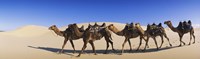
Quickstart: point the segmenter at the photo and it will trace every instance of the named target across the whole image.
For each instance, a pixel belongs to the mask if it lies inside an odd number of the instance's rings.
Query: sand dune
[[[1,46],[0,53],[0,59],[100,59],[104,58],[111,59],[123,59],[121,58],[130,59],[164,59],[200,59],[200,51],[199,53],[200,47],[199,39],[200,34],[200,30],[199,28],[195,28],[196,42],[195,44],[182,46],[183,47],[178,47],[179,43],[179,38],[177,33],[173,32],[169,29],[166,28],[166,31],[171,43],[172,43],[173,47],[169,47],[168,43],[166,39],[164,39],[165,41],[163,47],[159,50],[154,49],[156,48],[156,47],[153,40],[151,38],[149,43],[150,47],[146,52],[138,51],[139,52],[134,51],[130,52],[128,51],[129,49],[128,42],[125,46],[125,52],[123,55],[119,55],[120,53],[121,47],[124,40],[124,37],[115,35],[113,32],[112,35],[114,44],[114,48],[118,50],[116,51],[111,51],[111,46],[109,49],[109,54],[103,54],[106,47],[106,43],[104,39],[104,38],[95,42],[96,49],[98,55],[93,55],[91,46],[88,43],[88,47],[86,49],[86,53],[81,56],[82,57],[77,58],[78,53],[82,47],[83,44],[82,39],[76,40],[74,42],[77,53],[73,54],[73,50],[69,42],[67,44],[65,47],[65,53],[63,54],[57,54],[57,53],[61,48],[64,38],[56,35],[53,31],[48,30],[48,27],[39,26],[33,25],[28,25],[9,32],[0,32],[0,48]],[[138,47],[139,42],[139,38],[134,38],[130,40],[132,41],[131,42],[134,50]],[[119,30],[123,29],[123,28],[125,24],[119,23],[110,22],[106,22],[107,25],[112,24],[114,24]],[[189,34],[185,34],[182,40],[188,44],[189,40]],[[85,29],[87,27],[88,23],[82,23],[77,25],[80,26],[84,25]],[[68,27],[66,26],[62,27],[58,29],[64,30]],[[157,37],[158,43],[160,46],[160,37]],[[144,41],[141,47],[142,50],[144,47]],[[97,24],[101,24],[104,22],[100,22]],[[143,25],[143,29],[146,29],[145,25],[144,27]],[[91,23],[89,24],[93,24],[95,23]]]

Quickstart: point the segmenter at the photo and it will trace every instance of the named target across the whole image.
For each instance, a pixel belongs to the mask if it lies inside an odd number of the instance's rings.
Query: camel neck
[[[175,27],[171,24],[167,24],[170,29],[175,32],[177,32]]]
[[[115,27],[113,26],[112,30],[111,28],[110,30],[116,34],[120,36],[123,36],[123,33],[124,29],[120,31]]]
[[[63,35],[59,29],[57,28],[56,28],[53,30],[57,35],[62,36],[63,36]]]

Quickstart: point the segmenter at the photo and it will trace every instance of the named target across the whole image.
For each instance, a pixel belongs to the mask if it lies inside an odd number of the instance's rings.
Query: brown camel
[[[156,24],[150,25],[148,23],[147,28],[147,30],[145,31],[142,29],[139,23],[137,23],[136,22],[135,27],[140,30],[143,35],[144,33],[144,36],[147,36],[147,40],[144,50],[146,50],[146,45],[147,47],[148,43],[150,37],[154,39],[157,49],[158,49],[158,47],[157,42],[155,37],[158,36],[162,37],[161,38],[162,43],[161,44],[159,48],[161,48],[164,42],[163,37],[163,36],[167,39],[170,46],[172,46],[170,42],[168,37],[167,36],[165,31],[161,24],[161,23],[158,25],[154,25]],[[153,29],[153,27],[154,27],[154,28]]]
[[[74,33],[75,32],[74,34],[77,36],[82,36],[83,38],[84,45],[83,46],[81,51],[77,57],[80,57],[83,52],[87,46],[87,43],[90,43],[92,47],[93,51],[95,54],[96,55],[95,47],[93,42],[97,40],[99,40],[103,37],[105,37],[105,39],[107,43],[107,47],[105,52],[106,54],[109,46],[109,43],[111,43],[112,47],[113,51],[114,50],[113,46],[113,42],[109,39],[111,39],[111,36],[110,35],[112,34],[108,33],[107,29],[106,31],[105,22],[102,26],[96,25],[98,24],[93,25],[93,26],[89,24],[88,28],[83,32],[81,32],[77,29],[77,25],[75,23],[72,27]]]
[[[53,30],[56,34],[65,38],[64,41],[63,46],[62,44],[62,48],[59,52],[59,53],[63,53],[63,50],[68,40],[69,40],[73,48],[75,54],[75,48],[73,42],[73,40],[76,40],[82,37],[73,37],[75,36],[71,35],[72,33],[70,29],[71,28],[67,28],[65,31],[61,31],[55,26],[57,25],[53,25],[49,27],[49,30]],[[80,31],[84,31],[84,27],[82,26],[83,27],[79,28]]]
[[[182,39],[183,35],[190,32],[190,39],[189,46],[191,43],[192,37],[192,35],[194,40],[193,45],[195,42],[194,28],[192,26],[190,19],[188,22],[184,21],[184,23],[180,22],[179,21],[179,25],[176,27],[173,26],[171,21],[165,21],[164,24],[166,24],[173,32],[177,32],[179,34],[180,40],[180,45],[178,46],[182,46],[182,44],[181,44],[182,42],[185,46],[185,42],[182,41]]]
[[[119,31],[113,24],[111,24],[108,26],[109,30],[110,30],[116,34],[120,36],[125,36],[125,39],[122,45],[121,55],[124,51],[124,47],[126,42],[128,41],[129,42],[130,50],[131,52],[132,50],[130,39],[133,38],[135,38],[139,36],[140,36],[140,42],[141,42],[143,38],[145,41],[146,41],[143,35],[144,34],[141,34],[139,30],[135,29],[134,27],[130,28],[129,29],[130,25],[131,24],[126,24],[123,30]],[[133,22],[132,25],[134,25]],[[138,46],[138,48],[137,51],[139,48]],[[142,43],[140,43],[140,44],[141,44]]]

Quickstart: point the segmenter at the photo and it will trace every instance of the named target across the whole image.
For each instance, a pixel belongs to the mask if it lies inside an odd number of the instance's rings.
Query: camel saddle
[[[94,34],[93,35],[95,38],[96,36],[98,41],[99,39],[100,41],[101,35],[100,31],[105,27],[93,27],[95,26],[91,27],[90,32]]]
[[[156,35],[154,34],[159,33],[163,31],[161,29],[162,25],[160,22],[159,25],[156,25],[154,22],[150,27],[150,34],[152,35]]]

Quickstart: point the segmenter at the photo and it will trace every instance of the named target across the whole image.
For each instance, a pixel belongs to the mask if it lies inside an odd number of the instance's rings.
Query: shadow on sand
[[[175,46],[171,47],[165,47],[161,48],[158,50],[155,48],[148,48],[144,51],[140,50],[138,51],[134,51],[136,50],[129,51],[129,49],[125,49],[124,52],[125,53],[143,53],[156,52],[170,49],[174,48],[178,48],[180,46]],[[31,48],[43,50],[51,52],[58,53],[58,51],[62,50],[59,48],[45,47],[41,47],[27,46]],[[117,50],[113,51],[114,50],[108,50],[108,53],[106,54],[113,54],[120,55],[121,54],[121,50]],[[75,51],[71,50],[64,50],[64,53],[62,53],[70,56],[74,56],[73,53]],[[105,50],[106,49],[99,49],[101,50],[97,49],[96,52],[98,54],[104,54]],[[93,50],[85,50],[84,53],[91,54],[93,54]],[[76,50],[76,53],[78,53],[82,50]],[[185,44],[184,46],[186,46]],[[181,47],[183,47],[182,45]]]

